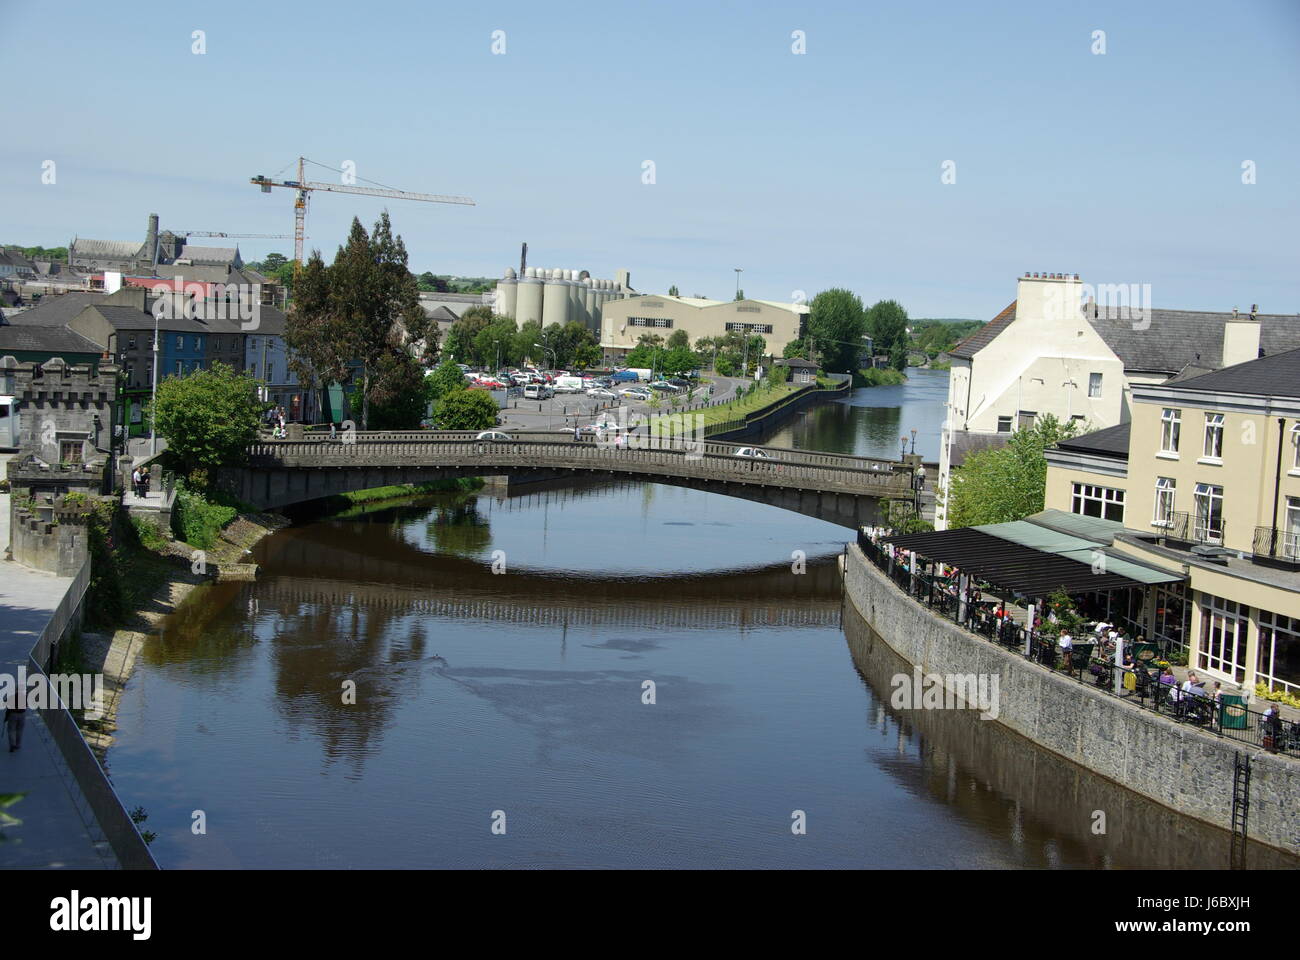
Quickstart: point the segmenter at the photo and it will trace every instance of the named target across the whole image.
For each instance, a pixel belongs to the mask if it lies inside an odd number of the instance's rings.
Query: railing
[[[1183,542],[1199,544],[1222,545],[1224,540],[1225,523],[1221,516],[1212,524],[1209,519],[1190,512],[1176,511],[1169,513],[1167,522],[1163,523],[1161,537]]]
[[[634,435],[626,447],[588,440],[534,440],[523,433],[505,441],[476,440],[461,436],[432,439],[429,432],[357,434],[331,442],[285,440],[254,443],[249,450],[252,467],[455,466],[566,468],[675,476],[886,497],[910,491],[910,473],[894,461],[766,447],[767,458],[736,456],[736,444]]]
[[[92,814],[107,838],[120,866],[127,869],[158,869],[158,865],[96,758],[82,736],[75,720],[59,696],[57,684],[47,682],[46,689],[56,703],[41,710],[40,715],[61,753],[89,806]],[[57,657],[58,645],[84,600],[90,583],[91,560],[87,557],[29,654],[29,668],[47,676]]]
[[[1274,527],[1256,526],[1253,543],[1253,554],[1257,556],[1293,564],[1300,564],[1300,532],[1290,531]]]
[[[866,558],[911,598],[929,607],[931,611],[976,635],[1055,671],[1059,664],[1064,675],[1139,708],[1150,710],[1178,723],[1194,726],[1214,735],[1252,744],[1271,752],[1300,757],[1300,723],[1282,719],[1275,709],[1268,717],[1230,699],[1224,702],[1192,694],[1159,682],[1152,670],[1144,667],[1122,667],[1100,657],[1085,657],[1078,650],[1067,657],[1054,639],[1020,625],[1007,618],[998,618],[981,604],[967,602],[964,618],[960,617],[961,604],[951,581],[906,569],[905,561],[894,560],[888,548],[873,541],[861,528],[856,541]],[[1125,692],[1115,693],[1117,685]]]

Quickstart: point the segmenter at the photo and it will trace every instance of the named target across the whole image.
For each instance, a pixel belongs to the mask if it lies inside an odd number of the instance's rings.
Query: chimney
[[[1260,324],[1256,317],[1256,309],[1253,304],[1250,318],[1241,318],[1234,309],[1233,318],[1225,322],[1224,331],[1222,365],[1226,367],[1257,359],[1260,354]]]

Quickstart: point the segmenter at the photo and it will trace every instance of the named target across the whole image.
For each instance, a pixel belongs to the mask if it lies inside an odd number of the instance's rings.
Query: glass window
[[[1100,398],[1102,394],[1103,373],[1094,372],[1089,374],[1088,396],[1091,398]]]
[[[1300,619],[1261,610],[1259,618],[1260,631],[1257,660],[1257,680],[1268,685],[1270,689],[1284,689],[1294,693],[1300,689]]]
[[[1300,422],[1297,422],[1292,429],[1292,444],[1295,449],[1293,466],[1297,469],[1300,469]]]
[[[1077,514],[1107,519],[1119,522],[1123,521],[1125,494],[1123,490],[1087,484],[1075,483],[1073,487],[1072,512]]]
[[[1217,672],[1238,683],[1244,680],[1244,661],[1249,623],[1249,607],[1205,593],[1202,598],[1202,624],[1198,662],[1198,668]]]
[[[175,371],[177,376],[182,376],[184,372],[184,361],[176,361],[176,369]]]
[[[1012,426],[1012,417],[1008,416],[999,416],[997,420],[997,432],[1011,432]]]
[[[194,351],[201,351],[201,341],[200,337],[196,336],[194,338]]]
[[[1224,415],[1219,413],[1206,413],[1205,418],[1204,457],[1212,459],[1222,459]]]
[[[1282,534],[1282,555],[1288,559],[1300,560],[1300,497],[1293,497],[1287,496],[1287,502],[1285,522]]]
[[[1172,453],[1177,453],[1179,448],[1181,420],[1181,411],[1177,409],[1165,408],[1162,414],[1161,452]]]
[[[82,457],[83,445],[81,441],[60,441],[60,461],[64,463],[82,463]]]
[[[1194,499],[1196,508],[1195,527],[1196,538],[1204,542],[1221,543],[1223,536],[1223,487],[1199,482],[1195,489]]]
[[[176,341],[176,346],[177,350],[184,350],[184,336],[177,336]]]
[[[137,345],[137,339],[135,335],[130,335],[128,343],[129,349],[135,350]]]
[[[1156,483],[1153,525],[1162,526],[1171,526],[1175,506],[1176,482],[1174,478],[1158,477]]]

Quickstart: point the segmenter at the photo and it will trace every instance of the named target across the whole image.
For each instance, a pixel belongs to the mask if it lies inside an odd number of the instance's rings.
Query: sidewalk
[[[81,869],[117,869],[117,861],[38,711],[28,711],[21,749],[9,753],[7,739],[0,742],[0,792],[20,792],[26,795],[6,811],[23,822],[5,831],[0,846],[0,868]],[[16,677],[19,664],[27,668],[29,653],[72,580],[35,570],[17,563],[0,559],[0,671]],[[0,494],[0,558],[9,543],[9,494]]]

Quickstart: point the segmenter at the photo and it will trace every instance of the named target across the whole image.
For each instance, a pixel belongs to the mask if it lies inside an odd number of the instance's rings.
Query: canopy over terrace
[[[1113,537],[1112,524],[1047,510],[1026,520],[969,528],[882,537],[884,541],[937,562],[943,563],[1023,597],[1044,597],[1061,588],[1068,594],[1130,589],[1184,580],[1181,575],[1146,566],[1113,554],[1105,549]]]

